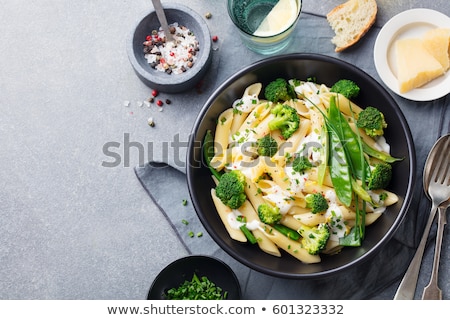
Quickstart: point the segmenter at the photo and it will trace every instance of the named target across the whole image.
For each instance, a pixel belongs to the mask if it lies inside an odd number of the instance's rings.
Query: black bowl
[[[160,24],[155,11],[151,12],[142,19],[133,29],[127,40],[127,51],[129,60],[136,74],[145,84],[151,88],[156,89],[162,92],[173,93],[185,91],[194,87],[203,77],[211,64],[212,56],[212,46],[210,32],[205,20],[196,12],[187,6],[181,4],[174,3],[170,4],[164,4],[164,10],[167,18],[168,24],[177,23],[186,27],[194,33],[199,43],[199,50],[193,67],[180,74],[168,74],[154,69],[150,66],[145,57],[143,51],[143,43],[152,30],[159,30]]]
[[[227,292],[226,300],[237,300],[241,299],[241,290],[239,282],[235,274],[231,268],[222,261],[213,257],[201,255],[194,255],[181,258],[171,263],[160,272],[154,280],[149,291],[147,300],[164,300],[164,294],[171,288],[179,287],[185,280],[190,281],[195,273],[198,277],[205,276],[218,287],[222,288],[224,292]]]
[[[399,107],[387,91],[370,76],[358,68],[346,62],[331,57],[315,54],[289,54],[267,58],[257,62],[232,76],[215,91],[203,107],[194,125],[190,139],[187,154],[187,173],[188,187],[192,201],[198,216],[207,231],[219,246],[238,261],[257,271],[277,277],[300,279],[310,279],[330,276],[357,265],[374,256],[393,236],[406,213],[410,204],[415,180],[415,154],[413,142],[409,127]],[[313,76],[318,82],[329,86],[341,79],[351,79],[361,87],[361,94],[354,102],[364,107],[371,105],[378,107],[384,114],[389,125],[384,134],[395,156],[404,157],[403,161],[394,164],[393,176],[389,189],[400,197],[398,203],[388,208],[376,223],[368,227],[363,245],[355,248],[346,247],[338,255],[324,256],[321,262],[316,264],[304,264],[284,252],[280,258],[269,255],[252,245],[235,241],[230,238],[219,217],[210,195],[210,190],[214,185],[210,172],[203,162],[201,144],[207,130],[215,130],[216,120],[221,112],[232,105],[233,101],[241,97],[246,87],[255,82],[260,82],[264,85],[278,77],[303,80]]]

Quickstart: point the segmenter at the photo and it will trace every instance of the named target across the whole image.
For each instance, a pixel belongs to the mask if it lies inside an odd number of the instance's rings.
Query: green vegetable
[[[362,241],[358,228],[353,227],[350,232],[349,234],[344,237],[339,239],[339,244],[342,246],[349,246],[356,247],[361,245]]]
[[[384,162],[390,163],[394,163],[394,162],[403,160],[403,158],[399,158],[393,157],[390,155],[384,152],[374,149],[366,143],[363,140],[362,143],[363,151],[368,155]]]
[[[278,129],[281,131],[281,135],[286,139],[292,136],[293,133],[299,128],[300,124],[300,118],[295,108],[282,104],[278,104],[272,108],[271,113],[275,115],[275,118],[269,121],[268,125],[270,130],[274,130]]]
[[[188,201],[185,199],[182,200],[182,205],[185,206],[187,205]]]
[[[351,175],[349,166],[347,160],[346,154],[343,146],[336,132],[328,125],[330,151],[329,158],[329,165],[330,177],[337,196],[342,203],[347,206],[351,206],[353,195],[352,197]]]
[[[385,189],[389,184],[391,180],[392,176],[392,166],[388,163],[379,163],[375,165],[375,166],[371,171],[367,186],[369,190],[381,189]]]
[[[256,238],[251,231],[247,228],[246,224],[247,220],[245,216],[240,215],[236,217],[236,219],[237,221],[243,223],[239,228],[241,228],[240,229],[246,237],[248,241],[252,244],[256,244],[257,243],[257,239]]]
[[[366,134],[373,138],[378,137],[384,135],[384,129],[387,128],[387,124],[385,120],[384,115],[376,108],[370,106],[360,112],[356,123],[357,127],[365,130]]]
[[[210,170],[213,175],[219,180],[222,174],[216,170],[216,169],[211,166],[211,161],[214,156],[214,138],[212,133],[211,130],[208,130],[205,135],[203,143],[203,153],[205,161],[207,166]]]
[[[320,253],[326,246],[328,240],[330,236],[330,231],[328,226],[325,222],[317,226],[311,227],[303,225],[299,228],[298,232],[302,237],[301,243],[303,248],[307,250],[309,254],[315,255]]]
[[[273,224],[273,228],[290,239],[294,240],[296,241],[300,239],[300,235],[297,231],[290,228],[284,225],[278,223],[274,223],[276,224]]]
[[[348,161],[351,168],[351,172],[359,179],[362,179],[363,175],[363,171],[367,164],[364,158],[365,157],[361,157],[362,151],[359,141],[359,137],[352,129],[348,122],[344,117],[336,104],[336,97],[332,96],[330,99],[330,106],[328,110],[328,120],[329,124],[333,126],[344,148],[346,155]]]
[[[322,146],[323,147],[319,149],[320,155],[320,162],[318,166],[318,182],[321,186],[323,184],[327,171],[328,166],[329,148],[329,135],[327,129],[326,131],[326,126],[323,126],[319,139]]]
[[[325,211],[329,208],[328,202],[322,193],[318,192],[314,193],[308,194],[305,196],[306,206],[307,208],[311,208],[311,212],[314,214]]]
[[[253,234],[247,227],[245,224],[244,224],[239,227],[240,229],[246,237],[248,241],[252,244],[256,244],[258,242],[256,238]]]
[[[224,204],[233,209],[238,209],[244,203],[247,198],[245,192],[246,183],[246,179],[244,175],[241,171],[237,170],[233,170],[223,174],[220,178],[218,184],[215,189],[216,195]]]
[[[293,162],[292,163],[292,169],[297,172],[302,174],[309,169],[312,168],[312,165],[308,158],[305,156],[301,156],[297,154],[294,158]]]
[[[354,179],[352,179],[352,188],[355,194],[359,196],[363,201],[368,202],[373,205],[374,205],[373,201],[370,195],[364,187]]]
[[[280,212],[278,207],[274,206],[271,205],[267,203],[264,203],[259,205],[257,210],[258,214],[258,216],[262,222],[271,225],[280,221],[282,217],[282,215]]]
[[[186,280],[178,287],[169,289],[164,295],[165,298],[169,300],[221,300],[226,299],[228,293],[211,281],[205,276],[200,277],[199,278],[195,272],[191,281]]]
[[[269,134],[268,134],[257,140],[257,153],[261,156],[266,156],[271,157],[275,155],[278,150],[278,145],[276,140]]]
[[[265,97],[266,99],[275,103],[281,101],[285,101],[296,98],[296,95],[293,87],[289,85],[289,84],[284,78],[278,78],[268,84],[265,89]]]
[[[359,87],[354,81],[346,79],[342,79],[338,81],[330,88],[331,93],[332,92],[339,93],[346,97],[346,98],[351,99],[355,98],[359,95],[360,89]]]

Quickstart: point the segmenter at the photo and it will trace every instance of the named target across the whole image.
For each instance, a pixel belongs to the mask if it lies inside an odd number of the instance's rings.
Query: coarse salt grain
[[[173,35],[174,41],[169,42],[161,41],[144,41],[144,49],[149,52],[144,53],[148,63],[156,70],[172,74],[180,74],[191,68],[195,64],[196,58],[196,53],[199,49],[199,44],[194,34],[187,28],[183,26],[179,26],[178,23],[174,23],[169,26],[176,29]],[[164,31],[160,27],[157,34],[157,38],[165,39]]]

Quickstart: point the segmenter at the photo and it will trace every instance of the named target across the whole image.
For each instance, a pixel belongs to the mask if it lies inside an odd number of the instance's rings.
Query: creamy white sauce
[[[297,193],[301,192],[304,188],[306,180],[308,180],[309,176],[309,174],[305,172],[304,174],[301,174],[293,169],[291,165],[285,167],[285,172],[289,179],[290,183],[290,188],[292,193]]]
[[[319,96],[318,93],[319,90],[315,83],[309,82],[302,82],[302,83],[294,88],[295,92],[301,96],[305,96],[305,103],[307,107],[313,107],[314,105],[318,105],[321,101]]]
[[[304,138],[295,152],[299,152],[303,156],[307,156],[309,160],[313,165],[318,166],[321,161],[321,153],[320,149],[324,147],[321,143],[319,134],[315,132],[312,132]]]
[[[375,144],[375,148],[386,153],[390,154],[390,146],[387,142],[384,136],[379,136],[381,137],[378,137]]]
[[[291,194],[280,187],[276,185],[275,185],[269,189],[271,190],[267,192],[268,193],[262,197],[266,200],[267,200],[272,203],[279,208],[281,214],[286,214],[292,206],[291,199],[290,201]]]
[[[245,113],[250,113],[255,107],[255,106],[259,104],[259,100],[259,99],[257,95],[255,94],[251,95],[246,95],[239,99],[233,102],[233,108]]]
[[[339,208],[337,204],[333,203],[334,204],[330,204],[325,215],[327,217],[328,223],[330,230],[330,239],[334,241],[339,241],[339,238],[345,237],[347,228],[345,224],[345,221],[343,217],[341,209]]]
[[[327,218],[330,231],[330,239],[334,241],[338,241],[340,237],[345,237],[347,228],[345,224],[345,221],[343,217],[342,212],[337,203],[337,196],[334,190],[329,190],[325,193],[325,197],[329,202],[329,207],[325,213],[325,217]]]
[[[255,230],[259,228],[260,224],[261,223],[257,220],[253,220],[245,223],[243,222],[238,221],[237,218],[238,216],[242,216],[242,214],[239,210],[235,209],[227,215],[227,221],[231,228],[235,229],[239,229],[242,225],[246,225],[247,229],[252,230],[250,231]]]

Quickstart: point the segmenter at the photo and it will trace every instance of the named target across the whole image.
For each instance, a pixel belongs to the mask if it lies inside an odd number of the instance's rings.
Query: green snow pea
[[[363,176],[367,165],[361,157],[362,150],[361,149],[358,136],[355,133],[350,126],[348,122],[342,114],[336,104],[335,95],[330,98],[330,106],[328,110],[328,117],[330,124],[335,130],[338,135],[340,140],[343,145],[349,161],[349,165],[351,166],[351,172],[359,179],[363,180]]]
[[[327,129],[329,133],[329,164],[330,174],[331,180],[335,190],[337,196],[342,203],[347,206],[350,206],[352,201],[352,189],[350,168],[348,163],[346,154],[345,150],[337,133],[331,126],[327,125]]]

